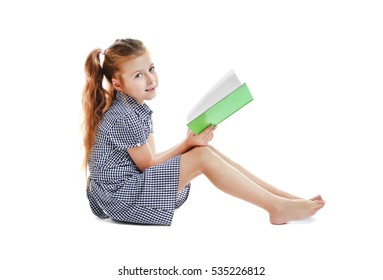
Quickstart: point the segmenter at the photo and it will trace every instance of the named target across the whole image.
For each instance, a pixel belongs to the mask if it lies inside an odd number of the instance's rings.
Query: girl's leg
[[[299,199],[301,198],[281,190],[267,183],[254,175],[239,164],[235,162],[223,154],[215,148],[213,146],[209,146],[209,148],[229,164],[239,171],[251,180],[266,190],[278,196],[290,199]]]
[[[269,212],[271,224],[282,224],[292,220],[304,219],[315,214],[318,210],[324,206],[324,201],[320,200],[289,199],[276,195],[260,186],[231,165],[214,152],[209,147],[199,147],[191,150],[181,156],[180,170],[179,189],[186,185],[190,180],[203,173],[219,189],[231,195],[247,201],[264,209]]]

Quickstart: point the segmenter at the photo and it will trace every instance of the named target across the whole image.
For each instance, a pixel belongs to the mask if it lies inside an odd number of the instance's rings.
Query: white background
[[[379,1],[75,1],[40,1],[3,1],[0,5],[1,136],[0,140],[1,188],[1,279],[152,279],[148,277],[117,276],[118,269],[124,266],[154,268],[162,267],[197,268],[210,271],[213,266],[264,266],[267,274],[261,279],[381,279],[382,237],[382,222],[383,120],[382,99],[383,91],[383,8]],[[215,134],[214,145],[268,182],[303,197],[322,194],[328,205],[313,218],[283,226],[271,226],[263,210],[219,192],[204,178],[195,179],[189,201],[175,213],[172,227],[133,226],[97,220],[91,213],[85,195],[85,176],[82,169],[81,128],[81,93],[84,82],[83,67],[86,55],[94,48],[107,48],[116,38],[141,38],[151,51],[160,77],[160,88],[156,99],[149,103],[153,110],[158,149],[165,149],[181,141],[185,134],[186,114],[198,99],[229,69],[235,69],[241,80],[248,83],[255,100],[240,112],[220,125]],[[253,279],[249,276],[213,277],[207,273],[198,277],[176,277],[178,279]]]

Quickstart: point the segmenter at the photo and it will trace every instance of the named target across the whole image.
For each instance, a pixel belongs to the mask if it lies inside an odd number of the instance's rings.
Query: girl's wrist
[[[187,138],[181,143],[181,147],[183,151],[182,153],[186,152],[193,148],[193,146],[188,140],[188,138]]]

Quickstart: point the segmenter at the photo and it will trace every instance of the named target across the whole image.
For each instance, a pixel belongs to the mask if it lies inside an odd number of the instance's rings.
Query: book
[[[198,134],[211,125],[217,125],[242,108],[254,99],[246,83],[242,84],[234,71],[230,70],[227,74],[222,77],[201,99],[189,113],[187,116],[187,125],[193,133]]]

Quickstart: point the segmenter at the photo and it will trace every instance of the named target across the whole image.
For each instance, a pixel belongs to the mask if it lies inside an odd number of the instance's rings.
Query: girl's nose
[[[155,82],[155,76],[153,74],[149,73],[148,76],[147,80],[148,84],[151,84]]]

